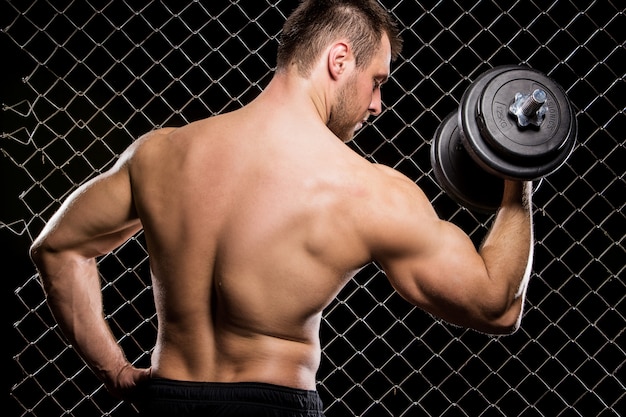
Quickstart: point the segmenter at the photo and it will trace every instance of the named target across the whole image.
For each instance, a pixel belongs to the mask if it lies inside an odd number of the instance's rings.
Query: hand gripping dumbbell
[[[505,179],[531,181],[545,177],[563,165],[573,150],[577,134],[577,122],[570,103],[562,88],[550,78],[536,70],[522,66],[506,65],[493,68],[480,75],[463,94],[458,110],[448,115],[436,130],[431,147],[431,161],[435,178],[444,191],[460,204],[474,211],[492,213],[500,206]]]

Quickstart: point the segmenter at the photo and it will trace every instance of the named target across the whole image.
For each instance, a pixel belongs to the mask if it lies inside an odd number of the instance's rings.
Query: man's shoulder
[[[386,165],[377,163],[373,163],[372,166],[374,171],[376,171],[376,175],[387,187],[390,183],[409,184],[415,187],[415,183],[407,176],[396,169]]]

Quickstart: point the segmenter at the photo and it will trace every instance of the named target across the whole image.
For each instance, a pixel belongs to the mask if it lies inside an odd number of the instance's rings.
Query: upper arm
[[[120,245],[140,229],[141,225],[134,207],[128,168],[128,161],[134,150],[134,146],[130,147],[111,169],[88,181],[72,192],[50,219],[32,246],[31,252],[46,251],[53,253],[72,252],[87,258],[92,258],[107,253]]]
[[[381,192],[385,195],[377,205],[375,222],[370,222],[375,260],[381,265],[393,286],[403,298],[434,315],[452,323],[476,328],[492,320],[491,314],[498,316],[502,289],[495,286],[490,277],[482,257],[467,234],[453,224],[439,219],[425,194],[414,183],[404,176],[392,175]]]

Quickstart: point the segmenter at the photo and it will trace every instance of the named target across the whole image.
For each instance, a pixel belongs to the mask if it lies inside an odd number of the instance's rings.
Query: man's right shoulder
[[[124,166],[130,164],[136,165],[142,163],[149,163],[150,160],[158,160],[167,154],[167,138],[179,128],[168,127],[156,129],[146,133],[139,137],[129,145],[119,157],[117,165]]]
[[[130,152],[135,153],[138,149],[152,148],[160,146],[164,142],[175,132],[182,128],[179,127],[165,127],[161,128],[155,129],[144,134],[135,140],[128,148]]]
[[[179,129],[178,127],[161,127],[163,128],[158,128],[145,133],[136,140],[134,144],[140,145],[147,141],[152,141],[158,138],[166,137],[175,131]]]

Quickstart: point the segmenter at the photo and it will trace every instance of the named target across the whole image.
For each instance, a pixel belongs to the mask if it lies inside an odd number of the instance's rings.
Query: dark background
[[[624,5],[609,1],[413,2],[383,1],[403,27],[404,49],[382,94],[386,110],[349,145],[370,160],[390,165],[410,176],[422,187],[441,216],[461,226],[478,245],[489,225],[492,216],[465,210],[441,190],[432,173],[429,156],[431,139],[442,118],[456,110],[462,94],[482,72],[500,64],[526,65],[546,73],[566,90],[579,125],[577,145],[566,164],[543,181],[535,193],[535,261],[522,328],[513,336],[495,338],[449,326],[413,308],[397,297],[376,265],[365,268],[326,311],[321,336],[325,347],[318,382],[328,417],[352,415],[371,416],[427,415],[436,416],[618,416],[624,408],[625,249],[626,219],[624,80],[626,69]],[[28,245],[65,196],[82,182],[109,166],[126,146],[139,135],[158,126],[179,124],[238,107],[255,96],[270,77],[282,18],[295,7],[296,1],[132,2],[2,1],[0,42],[5,60],[2,87],[2,196],[0,232],[3,260],[3,300],[7,306],[5,329],[10,341],[7,360],[10,415],[57,416],[132,415],[132,409],[111,399],[55,329],[27,254]],[[154,334],[153,311],[144,246],[141,233],[121,249],[100,261],[109,320],[131,360],[146,365]]]

